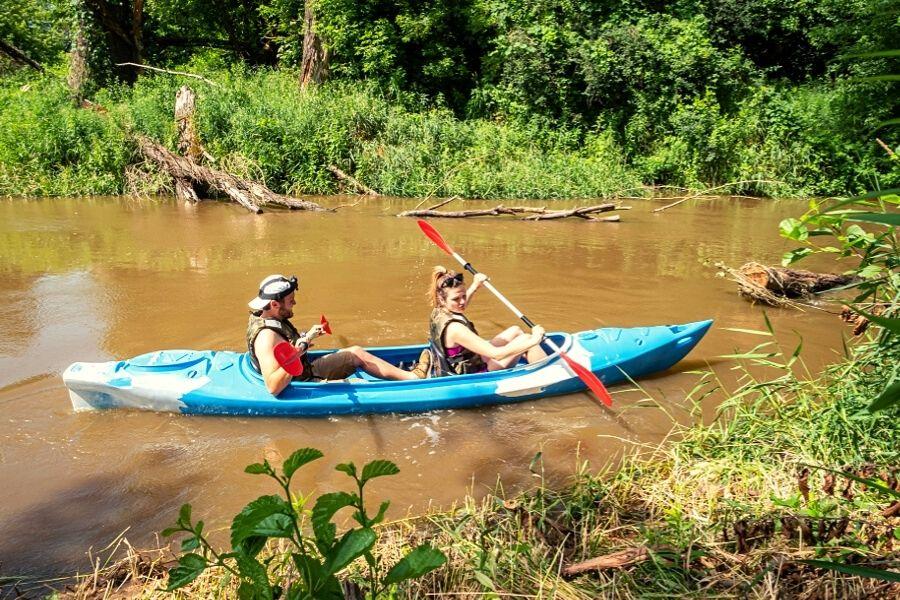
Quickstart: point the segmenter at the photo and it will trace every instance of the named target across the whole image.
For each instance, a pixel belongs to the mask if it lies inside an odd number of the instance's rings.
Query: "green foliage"
[[[57,62],[68,45],[68,36],[73,25],[74,13],[70,2],[47,2],[39,0],[0,0],[0,40],[16,47],[32,60],[40,64]],[[0,76],[3,72],[3,55],[0,53]]]
[[[124,132],[115,118],[94,111],[77,109],[71,106],[67,91],[61,82],[48,76],[20,86],[0,86],[0,195],[47,195],[114,194],[123,192],[124,168],[134,160],[134,150],[126,141]]]
[[[336,468],[351,477],[356,485],[356,493],[339,492],[324,494],[317,499],[311,511],[306,508],[307,498],[293,495],[290,490],[291,480],[297,470],[323,456],[319,450],[303,447],[285,460],[280,474],[266,461],[246,466],[245,473],[266,476],[276,481],[284,495],[263,496],[249,503],[231,522],[231,552],[218,554],[203,535],[203,521],[192,522],[190,504],[183,505],[175,526],[164,531],[163,536],[186,533],[178,566],[170,570],[167,591],[173,591],[191,583],[207,569],[214,568],[229,572],[240,580],[239,598],[270,599],[285,595],[290,599],[344,598],[338,574],[357,559],[364,558],[368,566],[368,596],[374,600],[401,582],[420,577],[441,566],[447,560],[441,552],[427,545],[414,548],[384,573],[383,560],[373,552],[378,536],[372,527],[382,521],[389,502],[383,502],[374,518],[368,514],[364,501],[364,486],[373,478],[399,473],[399,469],[391,461],[377,460],[366,464],[358,477],[354,463],[339,464]],[[354,508],[353,516],[361,527],[348,529],[339,539],[333,517],[343,508]],[[268,540],[282,537],[290,543],[290,549],[261,561],[258,557]],[[312,523],[312,536],[302,533],[308,515]]]

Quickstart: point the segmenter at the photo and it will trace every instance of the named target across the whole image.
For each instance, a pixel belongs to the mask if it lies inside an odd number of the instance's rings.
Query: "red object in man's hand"
[[[298,350],[288,342],[284,341],[276,345],[273,350],[275,358],[279,365],[286,371],[293,376],[297,376],[301,375],[303,371],[303,367]]]
[[[323,328],[324,333],[327,334],[331,334],[332,332],[329,324],[328,321],[324,315],[321,315],[321,324]]]

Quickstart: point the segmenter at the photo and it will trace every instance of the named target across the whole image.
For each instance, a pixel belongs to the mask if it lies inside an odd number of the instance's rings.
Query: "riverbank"
[[[711,423],[674,427],[670,441],[653,448],[639,448],[611,472],[594,472],[585,464],[569,485],[554,489],[544,482],[539,456],[530,467],[540,483],[535,489],[514,497],[490,496],[480,503],[469,499],[456,510],[380,527],[378,555],[397,558],[412,544],[428,541],[446,553],[447,564],[423,578],[404,585],[392,597],[425,598],[437,595],[500,597],[623,598],[659,596],[888,598],[900,592],[900,584],[861,575],[865,567],[892,571],[881,577],[897,581],[900,558],[895,548],[900,526],[897,497],[900,444],[895,412],[867,413],[866,406],[881,389],[899,357],[896,346],[879,353],[875,346],[858,348],[853,357],[811,378],[791,347],[781,347],[772,333],[760,331],[772,376],[761,379],[746,374],[744,385],[732,390]],[[86,578],[64,597],[93,598],[122,586],[137,598],[166,598],[163,555],[133,555],[109,571]],[[182,592],[181,597],[219,597],[237,583],[220,572],[208,571]],[[710,373],[701,374],[689,400],[696,403],[721,385]],[[270,580],[279,581],[290,576],[282,561],[274,559],[269,567]],[[354,563],[344,577],[362,583],[360,564]],[[759,364],[759,347],[740,361]]]
[[[21,75],[0,80],[0,196],[42,196],[171,192],[171,181],[141,161],[130,135],[138,131],[175,148],[174,99],[177,88],[186,83],[198,91],[197,124],[202,142],[220,167],[242,176],[260,179],[277,192],[291,195],[336,193],[342,185],[327,168],[333,164],[384,195],[500,199],[598,198],[647,194],[648,186],[669,185],[702,189],[737,181],[717,192],[776,197],[857,193],[879,175],[888,188],[897,170],[876,146],[822,127],[843,120],[840,111],[847,89],[815,86],[760,90],[745,97],[736,115],[719,114],[701,101],[688,109],[681,118],[693,133],[664,138],[638,151],[613,130],[559,128],[502,119],[461,119],[438,103],[393,99],[366,83],[335,82],[301,93],[291,71],[290,70],[199,70],[209,82],[168,74],[144,74],[135,85],[102,89],[92,97],[93,109],[72,107],[61,70],[38,78]]]

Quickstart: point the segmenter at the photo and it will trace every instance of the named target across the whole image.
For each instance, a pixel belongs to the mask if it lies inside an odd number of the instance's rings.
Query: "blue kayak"
[[[582,391],[586,386],[556,353],[535,364],[522,363],[506,370],[408,381],[381,381],[361,372],[345,380],[321,382],[293,382],[277,397],[268,393],[259,374],[252,367],[246,353],[222,351],[166,350],[145,354],[129,360],[98,363],[74,363],[62,374],[75,410],[124,408],[192,414],[314,417],[329,415],[403,412],[407,413],[508,403]],[[711,320],[679,325],[597,329],[574,334],[554,333],[548,336],[573,359],[591,370],[607,385],[668,369],[687,355],[709,329]],[[414,363],[425,345],[369,348],[372,353],[395,365]],[[310,352],[311,359],[330,351]]]

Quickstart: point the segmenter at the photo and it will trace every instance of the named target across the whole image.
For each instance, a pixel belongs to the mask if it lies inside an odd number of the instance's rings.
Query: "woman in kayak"
[[[479,336],[473,323],[466,318],[464,313],[472,296],[488,278],[480,273],[474,276],[473,283],[466,289],[463,274],[438,266],[433,269],[426,297],[433,308],[430,319],[430,346],[434,356],[433,367],[436,376],[475,373],[505,369],[517,363],[522,356],[530,363],[547,357],[540,345],[545,330],[538,324],[529,335],[517,326],[510,327],[489,341]]]

